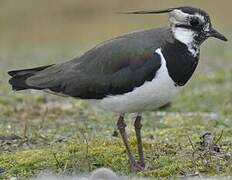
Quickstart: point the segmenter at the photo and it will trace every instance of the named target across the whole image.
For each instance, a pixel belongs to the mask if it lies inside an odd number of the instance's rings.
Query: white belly
[[[174,81],[170,77],[166,66],[166,62],[162,54],[160,48],[155,51],[161,55],[161,66],[157,73],[155,77],[152,81],[145,82],[142,86],[136,88],[131,92],[121,95],[112,96],[108,96],[101,100],[96,100],[90,101],[99,107],[108,111],[116,112],[121,113],[127,113],[140,112],[148,110],[153,110],[161,106],[162,106],[171,101],[174,96],[180,91],[181,87],[175,85]]]

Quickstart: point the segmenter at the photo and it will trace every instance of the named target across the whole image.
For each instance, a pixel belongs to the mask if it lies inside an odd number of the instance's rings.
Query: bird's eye
[[[198,26],[199,24],[199,20],[195,18],[194,18],[190,20],[190,25],[194,27]]]

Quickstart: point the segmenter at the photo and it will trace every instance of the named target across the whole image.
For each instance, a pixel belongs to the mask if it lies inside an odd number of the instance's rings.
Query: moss
[[[90,171],[100,167],[109,167],[118,172],[124,174],[129,174],[128,168],[128,164],[124,148],[120,138],[114,138],[110,140],[102,138],[94,138],[85,142],[75,139],[66,143],[52,145],[35,149],[17,151],[13,153],[4,152],[0,156],[0,160],[1,168],[5,170],[1,177],[8,178],[14,176],[27,178],[39,173],[40,172],[50,170],[59,173],[74,173]],[[182,173],[190,174],[198,171],[210,175],[215,175],[219,173],[217,169],[220,169],[220,174],[231,175],[232,167],[228,165],[232,161],[231,157],[223,157],[218,155],[214,155],[207,158],[211,158],[210,162],[207,162],[198,155],[192,156],[194,151],[191,146],[186,134],[191,134],[191,138],[194,144],[200,141],[199,135],[203,128],[195,127],[192,129],[182,130],[185,126],[186,122],[184,120],[179,127],[168,128],[145,133],[144,145],[147,165],[148,169],[144,172],[138,174],[138,175],[151,177],[161,177],[178,176]],[[223,149],[231,150],[231,145],[226,142],[221,142],[223,145]],[[136,148],[135,138],[131,138],[132,149],[135,154]],[[202,120],[196,119],[184,119],[194,124],[199,122]],[[152,138],[145,136],[150,133],[153,133],[155,138]],[[228,133],[226,129],[224,134]]]
[[[51,112],[47,112],[46,121],[43,128],[39,129],[40,120],[36,120],[37,114],[41,107],[39,101],[32,106],[37,106],[36,110],[32,109],[28,116],[35,121],[30,123],[28,131],[30,136],[27,140],[25,144],[15,147],[14,143],[10,141],[9,148],[0,154],[0,169],[5,170],[1,174],[1,178],[17,177],[28,178],[44,171],[52,171],[56,173],[76,173],[90,171],[100,167],[109,167],[121,174],[125,175],[130,175],[125,149],[119,137],[112,137],[115,122],[112,115],[86,111],[83,104],[73,104],[79,109],[77,122],[74,121],[76,116],[75,113],[70,113],[70,109],[64,110],[62,114],[59,113],[60,109],[51,109]],[[217,120],[213,119],[209,116],[204,116],[200,113],[195,115],[186,115],[182,113],[168,113],[164,116],[158,116],[152,113],[146,113],[143,120],[144,124],[143,132],[144,148],[147,165],[147,170],[138,174],[138,175],[150,177],[168,177],[173,176],[178,177],[183,175],[194,174],[196,171],[206,175],[231,175],[232,170],[230,153],[232,150],[230,137],[232,132],[231,126],[231,122],[224,119],[228,116],[223,115]],[[221,154],[207,156],[208,160],[202,158],[204,152],[197,151],[193,157],[194,150],[189,140],[190,139],[194,146],[197,146],[201,136],[205,131],[210,131],[214,133],[217,138],[220,134],[222,128],[224,130],[223,137],[220,144],[225,156]],[[136,140],[132,129],[132,125],[128,122],[128,127],[133,154],[136,154]],[[69,117],[64,122],[57,116]],[[21,110],[18,114],[23,113],[27,106]],[[0,145],[0,148],[6,146],[6,144]],[[39,131],[36,133],[29,133],[33,131]],[[130,115],[127,119],[131,119]]]

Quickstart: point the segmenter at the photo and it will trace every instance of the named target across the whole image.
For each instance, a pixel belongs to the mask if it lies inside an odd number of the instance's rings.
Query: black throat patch
[[[162,53],[166,61],[166,65],[170,76],[175,83],[176,86],[184,86],[191,77],[196,68],[198,64],[199,56],[199,54],[195,57],[189,52],[188,47],[184,44],[177,40],[175,40],[175,41],[171,43],[169,42],[165,44],[162,48]]]

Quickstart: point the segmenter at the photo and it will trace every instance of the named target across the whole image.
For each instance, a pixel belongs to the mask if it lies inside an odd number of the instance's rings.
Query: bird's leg
[[[120,115],[117,123],[117,126],[123,140],[124,144],[125,145],[128,157],[131,170],[132,171],[136,171],[135,166],[136,166],[136,162],[131,152],[131,150],[129,144],[127,135],[125,129],[126,125],[124,121],[124,115]]]
[[[143,150],[143,146],[141,136],[141,130],[142,126],[141,121],[142,117],[141,114],[138,114],[136,117],[134,124],[135,131],[137,140],[137,145],[139,157],[140,162],[139,162],[141,167],[144,168],[145,168],[145,164]]]

